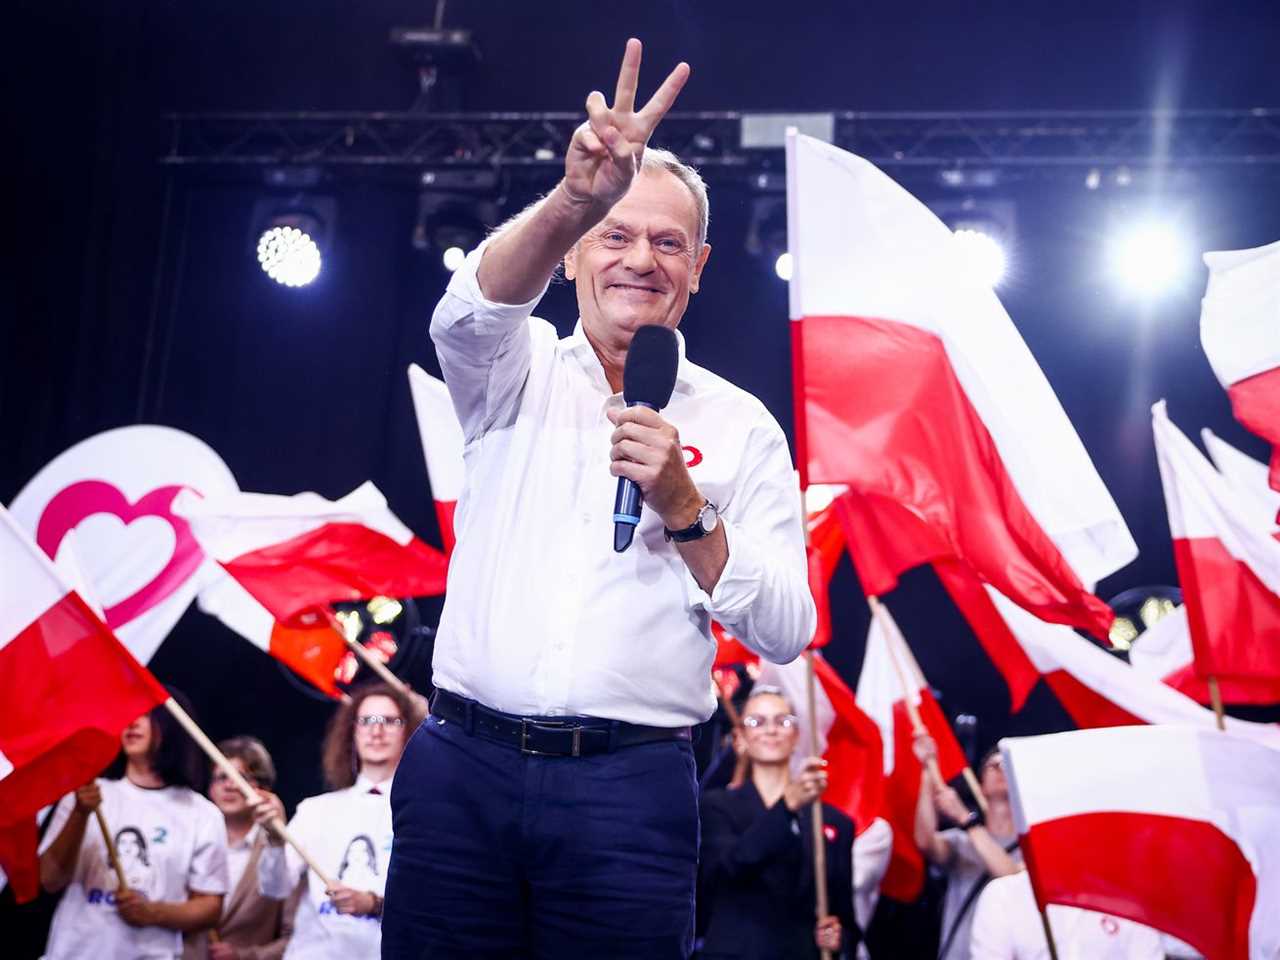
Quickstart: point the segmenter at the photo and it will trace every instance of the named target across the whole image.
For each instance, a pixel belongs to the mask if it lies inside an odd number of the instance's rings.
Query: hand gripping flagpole
[[[168,710],[211,760],[222,771],[250,802],[259,801],[259,795],[239,771],[207,736],[191,717],[171,696],[163,705]],[[269,829],[295,849],[305,863],[324,883],[328,890],[337,885],[290,833],[282,819],[277,817],[268,822]]]
[[[928,732],[913,698],[912,690],[895,646],[900,633],[889,620],[888,611],[876,596],[869,596],[868,602],[884,633],[892,662],[904,695],[904,700],[915,736]],[[963,775],[984,818],[989,815],[989,807],[972,767],[966,764]],[[939,786],[945,785],[936,755],[929,757],[927,764],[928,772]],[[905,647],[905,637],[901,640]]]

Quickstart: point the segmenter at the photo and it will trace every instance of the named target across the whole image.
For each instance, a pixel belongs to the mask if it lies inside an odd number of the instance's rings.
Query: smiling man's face
[[[642,325],[657,324],[675,329],[684,314],[690,294],[696,292],[711,246],[698,243],[699,217],[691,191],[671,172],[646,170],[636,177],[628,193],[612,208],[604,220],[583,237],[565,257],[565,276],[575,282],[580,314],[587,337],[614,354],[624,354],[636,329]]]

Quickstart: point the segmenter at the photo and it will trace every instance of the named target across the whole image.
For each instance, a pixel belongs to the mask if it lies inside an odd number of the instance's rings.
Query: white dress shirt
[[[515,307],[486,300],[475,277],[483,246],[455,273],[432,318],[431,334],[465,439],[466,480],[454,519],[457,537],[433,662],[435,684],[499,710],[522,715],[585,715],[667,727],[703,722],[715,709],[709,674],[715,648],[708,624],[714,618],[766,659],[781,663],[795,659],[812,637],[816,616],[807,581],[798,488],[785,435],[758,399],[686,359],[682,337],[675,393],[661,415],[678,429],[694,483],[719,509],[729,548],[728,561],[710,596],[698,587],[653,509],[645,509],[629,551],[613,552],[613,509],[617,480],[609,473],[612,426],[605,412],[623,406],[579,324],[571,336],[559,340],[553,325],[530,315],[539,298]]]

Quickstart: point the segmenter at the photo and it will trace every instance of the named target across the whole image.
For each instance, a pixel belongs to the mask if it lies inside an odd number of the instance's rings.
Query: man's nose
[[[655,261],[652,246],[646,238],[641,237],[629,245],[622,265],[634,272],[644,274],[652,271],[655,266]]]

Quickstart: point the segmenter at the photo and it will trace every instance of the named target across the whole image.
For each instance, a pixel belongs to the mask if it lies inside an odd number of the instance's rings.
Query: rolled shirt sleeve
[[[530,367],[532,353],[528,321],[547,288],[527,303],[515,305],[498,304],[484,297],[476,275],[488,240],[469,254],[461,267],[455,272],[431,319],[430,333],[467,444],[471,443],[499,421],[504,412],[514,411]]]

